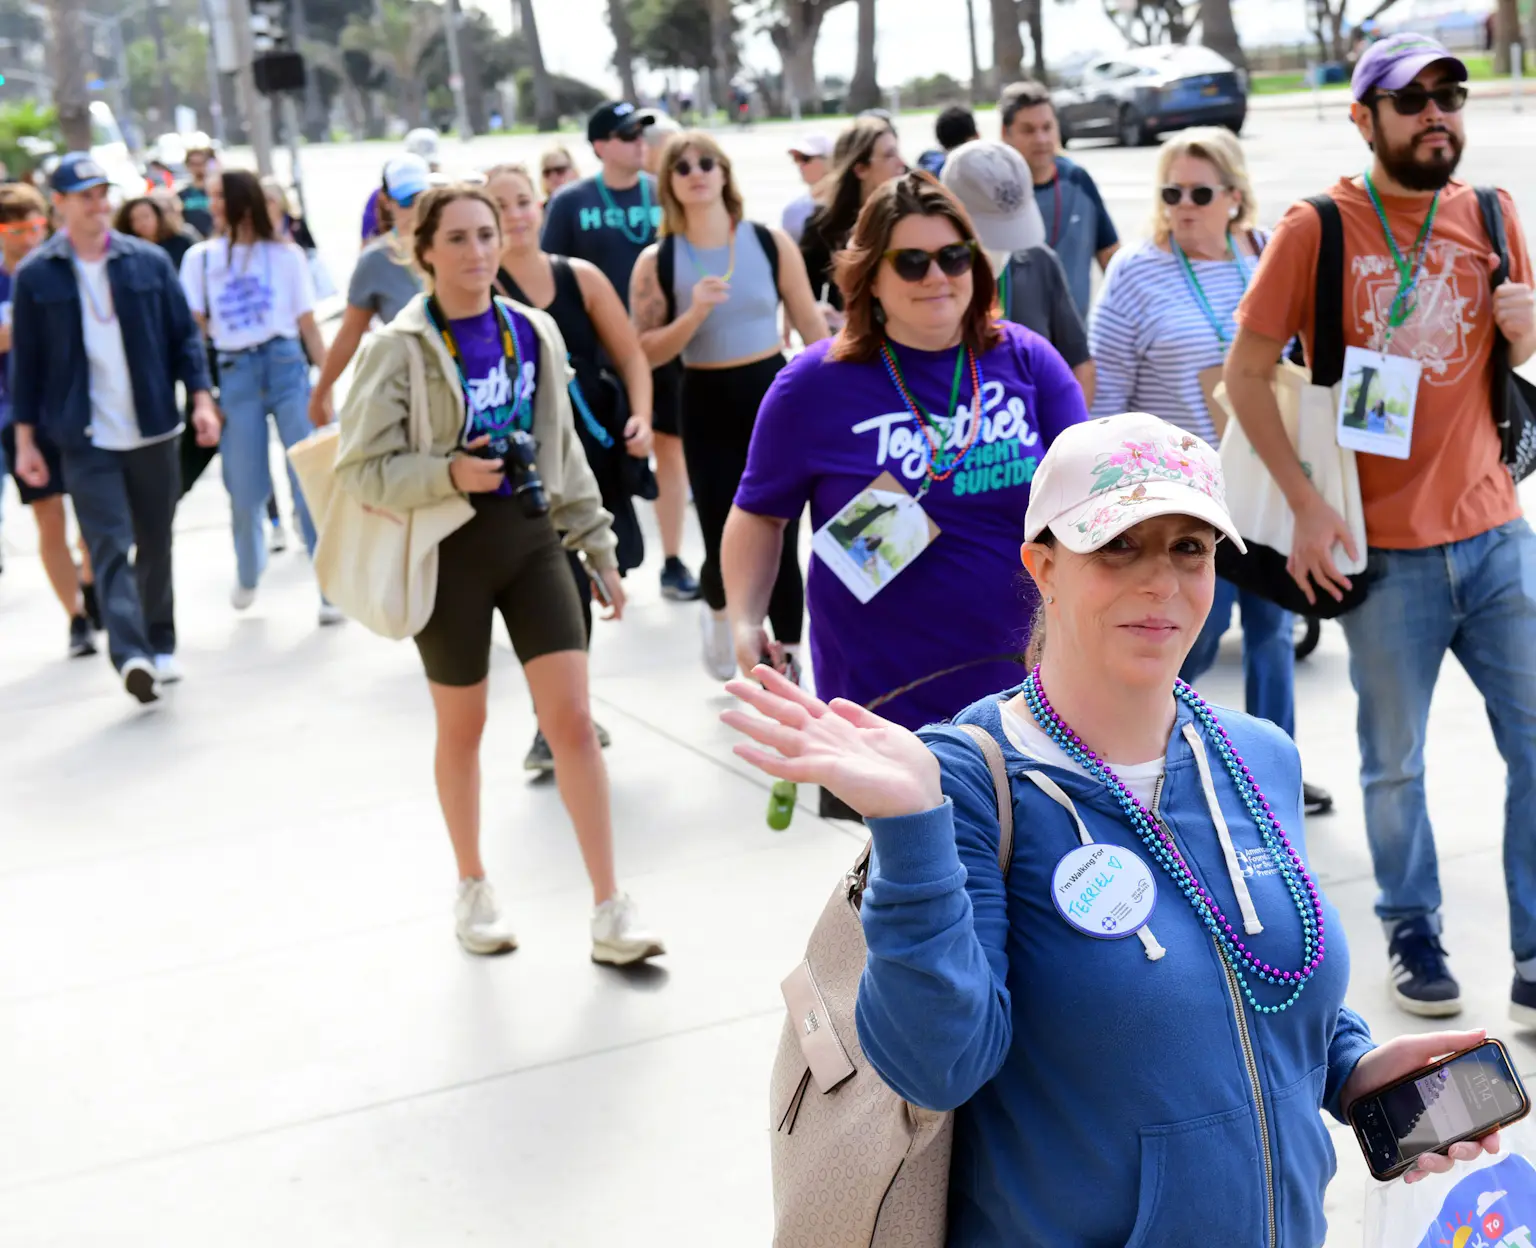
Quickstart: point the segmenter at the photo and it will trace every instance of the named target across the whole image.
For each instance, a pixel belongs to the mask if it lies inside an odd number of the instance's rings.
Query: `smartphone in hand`
[[[1456,1142],[1479,1139],[1526,1116],[1530,1109],[1528,1097],[1502,1043],[1491,1038],[1475,1047],[1443,1059],[1355,1101],[1346,1112],[1373,1176],[1385,1182],[1405,1172],[1422,1153],[1444,1151]]]
[[[606,584],[583,555],[581,561],[588,578],[594,599],[606,610],[612,610],[614,605]]]

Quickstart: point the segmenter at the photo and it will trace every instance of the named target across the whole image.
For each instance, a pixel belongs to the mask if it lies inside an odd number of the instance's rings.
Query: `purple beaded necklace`
[[[1324,923],[1319,892],[1252,776],[1208,704],[1186,683],[1176,680],[1174,694],[1194,712],[1214,744],[1260,834],[1272,852],[1301,919],[1304,943],[1303,964],[1299,970],[1283,970],[1265,963],[1239,940],[1231,922],[1192,871],[1167,828],[1081,740],[1055,711],[1045,694],[1037,665],[1024,683],[1024,698],[1040,728],[1083,769],[1111,789],[1140,838],[1191,905],[1213,937],[1254,1011],[1264,1014],[1279,1013],[1294,1003],[1325,957]],[[1249,976],[1289,991],[1289,998],[1278,1004],[1260,1004],[1249,982]]]

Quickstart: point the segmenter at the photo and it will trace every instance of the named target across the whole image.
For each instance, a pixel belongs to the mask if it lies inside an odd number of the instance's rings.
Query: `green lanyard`
[[[1192,295],[1210,323],[1222,347],[1230,346],[1231,338],[1222,319],[1217,316],[1187,256],[1174,238],[1170,234],[1169,241],[1172,250],[1180,262],[1186,281]],[[1250,271],[1236,252],[1229,230],[1226,236],[1227,249],[1238,269],[1244,294],[1248,289]]]
[[[1407,304],[1408,297],[1413,294],[1422,275],[1437,213],[1439,192],[1436,192],[1414,246],[1416,254],[1412,262],[1401,253],[1387,219],[1377,192],[1368,171],[1363,175],[1363,181],[1382,228],[1399,276],[1399,288],[1389,308],[1387,320],[1388,327],[1384,335],[1382,349],[1384,354],[1393,332],[1404,323],[1417,307],[1417,300]]]
[[[636,245],[645,246],[651,241],[653,230],[651,218],[651,206],[647,181],[643,174],[640,179],[641,203],[645,225],[638,235],[633,232],[628,222],[627,214],[615,203],[599,172],[595,180],[607,210],[618,212],[621,218],[620,228],[627,240]]]
[[[969,358],[973,382],[972,411],[973,418],[971,432],[964,447],[951,457],[949,467],[941,471],[937,463],[947,435],[937,420],[920,402],[905,381],[895,354],[888,340],[883,340],[880,347],[881,357],[889,377],[928,441],[930,453],[925,482],[916,496],[920,501],[933,483],[947,480],[965,463],[978,440],[981,424],[982,383],[979,365],[974,352],[963,344],[956,348],[956,360],[948,411],[951,420],[957,406],[965,363]]]

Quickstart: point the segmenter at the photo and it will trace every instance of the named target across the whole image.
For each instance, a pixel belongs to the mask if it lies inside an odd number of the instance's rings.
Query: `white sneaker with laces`
[[[154,665],[158,679],[163,684],[170,684],[179,682],[183,679],[184,671],[177,658],[174,654],[157,654],[154,659]]]
[[[506,927],[501,918],[493,890],[487,881],[483,879],[460,880],[455,909],[456,936],[462,947],[473,954],[491,955],[509,952],[517,948],[516,938]]]
[[[637,906],[627,894],[620,893],[596,908],[591,921],[593,946],[591,955],[594,962],[618,966],[630,965],[666,953],[665,945],[660,937],[642,928]]]
[[[706,602],[701,602],[701,635],[703,664],[709,675],[718,680],[727,681],[735,677],[737,669],[732,634],[726,613],[715,613]]]
[[[341,608],[322,597],[318,613],[318,623],[322,626],[329,626],[339,624],[345,621],[346,617]]]
[[[282,522],[278,522],[269,524],[269,532],[268,547],[269,553],[284,553],[287,548],[287,535]]]
[[[255,587],[246,587],[237,583],[231,592],[230,598],[231,606],[238,611],[247,610],[254,602],[258,593]]]

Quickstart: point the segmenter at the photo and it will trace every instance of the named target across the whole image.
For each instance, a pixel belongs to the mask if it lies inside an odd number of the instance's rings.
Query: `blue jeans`
[[[1245,677],[1245,709],[1248,714],[1271,721],[1295,739],[1293,618],[1291,613],[1254,594],[1240,590],[1225,579],[1217,578],[1213,605],[1202,630],[1186,658],[1180,676],[1192,684],[1214,664],[1222,637],[1229,627],[1234,603],[1240,608],[1243,637],[1243,658]]]
[[[1363,605],[1341,618],[1349,645],[1351,678],[1358,696],[1357,724],[1367,833],[1379,890],[1376,912],[1387,923],[1428,916],[1437,924],[1441,900],[1434,840],[1425,801],[1424,750],[1428,715],[1437,677],[1447,650],[1457,658],[1484,699],[1495,742],[1507,768],[1504,861],[1513,953],[1519,963],[1536,957],[1536,764],[1536,536],[1523,518],[1461,542],[1417,550],[1370,550],[1371,589]]]
[[[255,588],[266,565],[265,513],[272,486],[269,465],[268,413],[274,417],[280,441],[285,449],[308,437],[312,430],[306,413],[310,391],[308,363],[297,340],[276,338],[248,351],[219,354],[220,404],[226,421],[220,444],[223,478],[231,500],[233,537],[240,586]],[[297,480],[290,467],[289,474],[303,538],[311,556],[315,549],[316,534]]]

